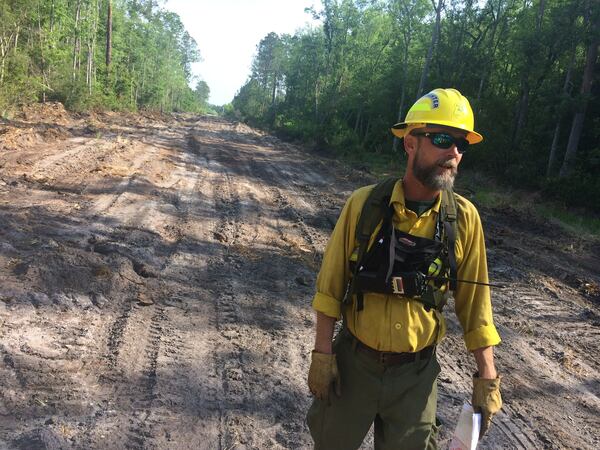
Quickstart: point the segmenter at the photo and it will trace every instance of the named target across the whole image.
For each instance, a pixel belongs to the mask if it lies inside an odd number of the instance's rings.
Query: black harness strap
[[[455,291],[457,286],[457,266],[455,249],[457,221],[457,209],[456,200],[452,192],[446,190],[442,192],[442,203],[443,207],[441,213],[445,231],[448,241],[448,255],[450,270],[450,279],[449,286],[451,291]]]
[[[395,228],[393,224],[393,218],[394,210],[392,206],[388,206],[385,219],[382,226],[385,227],[389,227],[391,236],[389,244],[388,255],[388,268],[385,279],[386,284],[389,283],[391,275],[392,275],[395,261],[395,251],[396,237]]]
[[[367,250],[370,239],[377,226],[385,217],[388,210],[391,194],[395,185],[399,178],[387,178],[374,186],[362,208],[356,229],[355,238],[358,243],[358,248],[357,259],[353,274],[347,288],[343,302],[345,304],[351,303],[351,297],[355,290],[355,282],[357,273],[360,270],[361,262]],[[363,309],[363,296],[362,292],[357,292],[357,308],[359,311]]]

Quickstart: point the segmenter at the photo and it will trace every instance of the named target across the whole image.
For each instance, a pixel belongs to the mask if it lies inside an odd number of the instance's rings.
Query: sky
[[[167,0],[163,7],[179,15],[187,31],[197,42],[203,62],[193,64],[193,73],[206,81],[210,89],[209,103],[219,105],[231,102],[235,94],[245,82],[249,76],[252,59],[256,51],[256,47],[262,38],[270,32],[293,34],[299,28],[315,23],[309,13],[305,13],[304,8],[314,6],[320,9],[320,0]]]

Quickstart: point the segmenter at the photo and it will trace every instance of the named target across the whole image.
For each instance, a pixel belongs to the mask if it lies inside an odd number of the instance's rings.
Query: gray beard
[[[437,191],[448,190],[453,188],[455,178],[457,174],[457,168],[445,171],[441,174],[437,173],[439,169],[439,164],[443,164],[446,160],[438,160],[433,166],[425,166],[420,164],[419,157],[420,150],[417,150],[412,168],[414,176],[426,187]]]

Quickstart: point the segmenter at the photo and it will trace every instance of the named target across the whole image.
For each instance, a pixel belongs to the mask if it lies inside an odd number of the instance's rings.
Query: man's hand
[[[481,439],[490,427],[493,416],[502,408],[502,400],[500,392],[500,384],[501,376],[494,379],[479,378],[476,373],[473,377],[473,384],[472,405],[475,412],[481,413],[482,417],[480,434],[479,438]]]
[[[311,361],[308,378],[308,385],[311,393],[320,400],[329,402],[330,385],[333,383],[335,392],[338,397],[341,396],[341,386],[339,373],[335,354],[329,354],[313,351]]]

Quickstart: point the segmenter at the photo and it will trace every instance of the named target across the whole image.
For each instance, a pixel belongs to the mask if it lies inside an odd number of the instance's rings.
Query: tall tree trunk
[[[545,0],[540,0],[537,21],[536,26],[538,30],[540,30],[542,25],[543,18],[545,10]]]
[[[88,95],[91,96],[92,94],[92,69],[93,53],[93,49],[92,44],[89,40],[87,46],[88,53],[87,51],[87,54],[86,77],[86,84],[88,88]]]
[[[440,31],[441,13],[443,6],[443,0],[438,0],[437,8],[435,4],[435,0],[431,0],[436,14],[436,19],[431,41],[421,75],[418,89],[416,99],[420,98],[423,92],[425,87],[425,83],[428,76],[429,67],[438,39]]]
[[[276,97],[277,79],[278,75],[277,72],[274,76],[272,87],[271,98],[271,106],[274,106],[275,104]]]
[[[573,170],[584,120],[592,85],[594,68],[598,54],[598,48],[600,44],[600,39],[596,36],[592,37],[592,41],[587,51],[586,63],[584,71],[581,89],[581,98],[579,104],[579,110],[574,116],[564,159],[563,164],[559,173],[559,177],[562,178],[569,176]],[[590,29],[597,30],[598,23],[596,21]]]
[[[91,30],[88,36],[87,43],[88,53],[87,57],[86,76],[86,81],[88,88],[88,93],[91,97],[93,91],[94,73],[94,63],[95,47],[95,43],[97,36],[97,31],[99,16],[98,4],[98,0],[95,0],[93,6],[91,7],[92,21]]]
[[[314,107],[315,123],[318,124],[319,122],[319,95],[320,83],[318,79],[318,77],[316,83],[315,81],[314,92]]]
[[[457,61],[461,60],[461,54],[463,50],[464,39],[466,34],[466,23],[468,19],[469,12],[472,12],[473,0],[466,0],[464,3],[464,8],[461,12],[457,12],[456,16],[458,17],[459,23],[458,38],[456,39],[452,56],[452,60]],[[463,71],[467,68],[467,64],[453,64],[451,70],[451,85],[457,85],[463,78]],[[455,28],[457,26],[452,22],[451,27]],[[464,21],[461,17],[461,14],[465,16]]]
[[[364,133],[363,138],[361,142],[361,146],[364,147],[366,143],[369,131],[370,131],[371,125],[371,116],[369,115],[367,120],[367,124]]]
[[[45,58],[44,45],[44,38],[43,29],[41,23],[41,13],[39,8],[41,6],[38,2],[38,31],[40,54],[41,65],[42,79],[43,80],[42,87],[42,103],[46,103],[47,78],[47,70]]]
[[[54,30],[55,12],[55,0],[52,0],[51,4],[50,21],[50,34],[52,34]]]
[[[4,41],[2,37],[0,37],[0,85],[2,85],[4,80],[6,52]]]
[[[498,1],[498,10],[495,14],[493,3],[490,5],[492,17],[494,18],[490,40],[490,44],[492,48],[491,54],[488,57],[480,78],[477,96],[476,97],[476,103],[478,112],[481,112],[481,103],[480,101],[483,94],[484,87],[488,76],[491,71],[497,49],[501,40],[500,36],[496,41],[496,34],[501,18],[502,6],[502,2]]]
[[[135,100],[135,74],[136,76],[135,69],[135,64],[132,64],[131,67],[130,88],[130,106],[135,108],[136,107]]]
[[[533,59],[531,54],[527,54],[527,69],[523,74],[521,80],[521,93],[522,93],[517,112],[510,145],[506,155],[508,159],[508,153],[513,151],[519,147],[521,138],[521,135],[527,121],[530,93],[529,67],[530,69],[533,65]],[[536,21],[536,30],[538,34],[540,33],[545,9],[545,0],[541,0],[539,5],[537,18]],[[541,83],[541,79],[537,81]]]
[[[276,99],[277,85],[278,73],[275,73],[274,76],[271,95],[271,102],[270,123],[272,127],[275,124],[276,114]]]
[[[530,90],[528,79],[528,74],[524,73],[522,78],[521,85],[521,95],[515,115],[515,120],[510,145],[508,149],[507,155],[519,147],[520,140],[522,131],[525,125],[527,116]]]
[[[358,135],[359,130],[362,118],[362,110],[363,108],[362,103],[356,115],[356,116],[354,128],[354,130],[353,130],[356,135]]]
[[[75,35],[73,48],[72,79],[76,80],[77,76],[78,60],[80,41],[80,34],[79,25],[81,10],[81,0],[77,0],[75,18],[75,29],[74,31]]]
[[[18,42],[20,33],[20,26],[17,25],[16,28],[14,40],[13,54],[16,55],[17,53]]]
[[[549,178],[556,163],[557,151],[561,128],[561,122],[563,114],[559,109],[556,119],[556,123],[547,166],[546,177]],[[569,95],[572,71],[575,64],[576,56],[576,45],[574,45],[573,50],[564,83],[562,91],[565,96]]]
[[[106,48],[105,59],[107,70],[109,72],[112,58],[112,0],[108,0],[107,12],[106,35]]]

